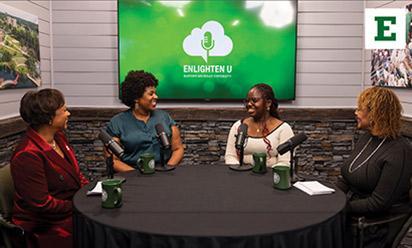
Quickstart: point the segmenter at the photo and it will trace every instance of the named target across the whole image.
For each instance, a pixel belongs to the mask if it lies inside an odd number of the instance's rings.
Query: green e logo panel
[[[396,16],[382,16],[378,17],[379,16],[375,17],[375,21],[377,22],[377,36],[375,36],[375,41],[396,41],[396,33],[391,33],[390,36],[385,36],[384,33],[385,31],[389,31],[390,30],[390,26],[385,25],[385,21],[389,21],[392,25],[396,24]]]
[[[406,15],[407,11],[406,8],[366,8],[364,14],[364,33],[365,49],[401,49],[405,48],[405,44],[407,28],[406,23]]]

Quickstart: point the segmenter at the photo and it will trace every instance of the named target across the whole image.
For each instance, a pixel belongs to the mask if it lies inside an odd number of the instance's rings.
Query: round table
[[[182,166],[171,172],[156,173],[152,175],[142,175],[136,171],[120,174],[128,179],[123,185],[123,206],[117,209],[102,209],[100,196],[86,196],[87,186],[78,191],[74,198],[74,237],[75,247],[226,247],[293,247],[340,248],[343,244],[345,195],[339,190],[332,194],[326,195],[310,196],[293,187],[288,190],[277,190],[272,187],[272,174],[270,170],[264,175],[258,175],[251,172],[239,172],[230,170],[227,166],[199,165],[201,166]]]

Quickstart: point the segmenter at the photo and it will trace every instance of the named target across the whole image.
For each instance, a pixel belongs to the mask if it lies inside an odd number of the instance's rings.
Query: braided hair
[[[264,83],[255,84],[252,88],[256,89],[261,93],[263,98],[266,100],[270,100],[271,104],[269,108],[269,114],[273,117],[280,119],[279,113],[278,110],[278,101],[275,97],[274,91],[270,85]],[[262,132],[263,136],[263,140],[267,147],[266,147],[268,158],[271,158],[270,152],[274,149],[273,148],[270,141],[267,137],[269,133],[269,131],[267,127],[265,122]]]
[[[271,100],[272,103],[269,110],[269,114],[274,117],[278,119],[280,119],[279,113],[278,110],[278,101],[275,97],[274,91],[270,85],[263,83],[258,83],[260,84],[256,84],[251,88],[253,89],[254,88],[258,90],[262,95],[264,99],[269,100]]]

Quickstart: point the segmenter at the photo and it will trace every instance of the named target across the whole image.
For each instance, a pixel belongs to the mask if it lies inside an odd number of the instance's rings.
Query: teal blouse
[[[122,161],[135,168],[137,168],[136,164],[140,154],[147,152],[154,153],[156,162],[160,163],[160,144],[156,132],[155,125],[159,123],[163,124],[164,129],[170,140],[172,132],[171,128],[175,123],[168,113],[162,110],[154,110],[146,123],[135,118],[131,110],[129,109],[114,116],[110,121],[107,127],[107,132],[113,136],[119,138],[125,150]],[[165,164],[170,158],[171,152],[170,150],[165,152]]]

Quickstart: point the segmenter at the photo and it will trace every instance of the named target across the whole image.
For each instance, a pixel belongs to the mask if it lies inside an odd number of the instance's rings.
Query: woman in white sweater
[[[278,163],[289,165],[290,155],[290,151],[282,155],[279,155],[276,149],[282,143],[293,137],[293,132],[291,128],[287,123],[280,120],[278,112],[278,102],[271,87],[266,84],[257,84],[249,90],[245,104],[249,117],[238,121],[232,125],[229,135],[226,148],[225,159],[225,164],[239,164],[239,156],[238,152],[235,148],[235,141],[239,126],[243,123],[248,124],[248,137],[244,151],[244,163],[249,164],[253,164],[253,153],[259,152],[263,152],[267,154],[267,167],[272,167]]]

